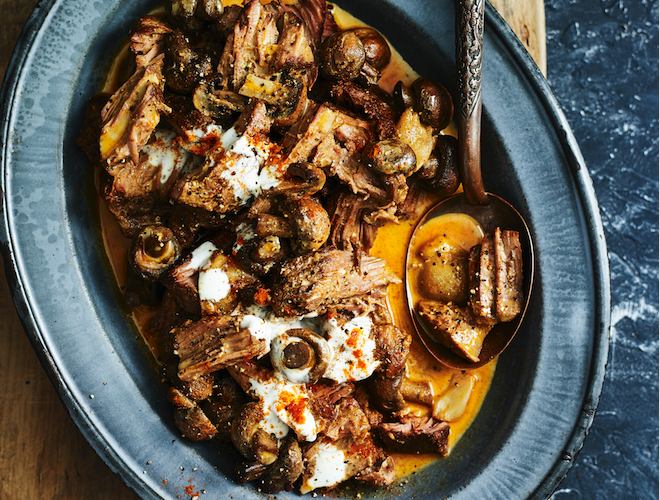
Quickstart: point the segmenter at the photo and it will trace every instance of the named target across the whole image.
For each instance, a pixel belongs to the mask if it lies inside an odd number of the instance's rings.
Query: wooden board
[[[23,331],[14,308],[4,272],[4,266],[0,265],[0,390],[2,400],[0,407],[0,500],[42,499],[95,500],[135,500],[135,496],[108,468],[85,440],[66,412]],[[545,75],[545,28],[543,0],[492,0],[494,5],[521,39]],[[0,0],[0,80],[3,79],[10,55],[22,27],[38,0]]]

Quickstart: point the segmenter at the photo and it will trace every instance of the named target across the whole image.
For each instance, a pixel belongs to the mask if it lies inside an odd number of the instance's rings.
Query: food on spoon
[[[417,311],[429,326],[434,338],[443,345],[470,361],[477,362],[486,337],[495,324],[512,320],[521,312],[522,296],[522,256],[518,232],[510,230],[502,231],[498,226],[492,234],[486,234],[481,243],[472,247],[469,252],[452,249],[444,236],[441,240],[444,246],[432,245],[423,247],[422,254],[426,258],[419,273],[420,291],[425,298],[417,303]],[[425,256],[424,252],[431,253],[432,257]]]
[[[424,194],[424,189],[447,196],[456,190],[461,179],[438,172],[454,171],[452,142],[439,133],[452,120],[453,108],[448,92],[437,82],[426,79],[399,81],[392,94],[381,80],[398,57],[381,34],[372,28],[352,25],[342,30],[331,14],[340,10],[321,0],[224,5],[217,0],[168,1],[164,14],[145,15],[131,34],[129,56],[122,65],[128,80],[92,100],[79,142],[99,169],[99,192],[126,237],[133,238],[127,298],[135,281],[152,291],[153,305],[139,325],[170,385],[166,396],[174,408],[174,425],[187,439],[231,442],[243,458],[235,467],[238,482],[254,482],[268,494],[297,487],[303,493],[352,479],[379,486],[392,484],[400,472],[391,450],[404,450],[410,458],[423,451],[447,456],[452,442],[449,425],[432,415],[448,371],[429,367],[423,374],[414,370],[423,359],[407,324],[394,316],[388,288],[402,286],[401,276],[391,267],[399,262],[371,254],[380,229],[417,216],[434,196]],[[446,408],[446,415],[475,414],[481,401],[464,393]],[[466,281],[447,270],[445,277],[429,272],[427,292],[443,281]],[[144,301],[132,311],[139,317],[149,305]],[[507,240],[502,255],[514,255]],[[392,83],[405,76],[399,69]],[[474,409],[466,411],[466,397]]]

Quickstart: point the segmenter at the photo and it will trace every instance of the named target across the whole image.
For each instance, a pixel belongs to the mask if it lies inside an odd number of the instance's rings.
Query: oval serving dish
[[[7,274],[24,328],[71,416],[98,454],[141,498],[177,498],[188,485],[208,493],[208,497],[263,498],[253,486],[239,486],[232,477],[236,455],[213,443],[196,444],[182,440],[170,419],[171,411],[158,375],[153,369],[117,288],[101,240],[90,166],[74,142],[81,126],[87,99],[94,94],[131,25],[160,2],[110,0],[103,2],[52,0],[40,3],[28,22],[14,52],[1,93],[2,117],[0,124],[2,214],[0,236]],[[450,455],[386,490],[348,485],[335,491],[338,497],[385,497],[389,498],[516,499],[549,497],[567,472],[592,423],[604,377],[610,319],[609,275],[604,233],[591,181],[572,133],[546,81],[502,19],[487,4],[483,78],[483,154],[485,186],[515,205],[529,222],[537,252],[534,294],[521,330],[498,364],[492,387],[475,422]],[[446,84],[455,97],[453,1],[363,0],[336,3],[383,33],[415,70]],[[277,498],[300,497],[295,493],[284,493]]]

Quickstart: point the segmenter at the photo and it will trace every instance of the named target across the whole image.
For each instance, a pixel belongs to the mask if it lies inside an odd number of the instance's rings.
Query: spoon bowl
[[[458,75],[459,104],[458,109],[458,131],[460,171],[464,192],[442,201],[429,210],[417,224],[410,240],[406,260],[406,291],[409,310],[413,324],[421,340],[434,357],[444,365],[461,370],[478,368],[495,358],[507,347],[522,324],[531,294],[534,271],[534,251],[530,232],[524,219],[514,207],[499,196],[485,192],[481,169],[481,127],[482,107],[481,92],[484,20],[484,0],[457,0],[455,22],[456,30],[456,60]],[[470,361],[456,354],[437,341],[417,312],[411,285],[411,255],[415,248],[415,236],[421,227],[435,218],[447,214],[467,214],[480,224],[484,232],[492,234],[498,228],[518,231],[522,252],[523,270],[523,304],[520,312],[513,320],[496,324],[486,336],[477,362]]]
[[[432,207],[418,222],[412,234],[406,257],[406,293],[409,312],[415,329],[420,339],[430,353],[441,363],[451,368],[463,370],[477,368],[493,360],[507,347],[521,326],[531,296],[534,273],[534,250],[529,229],[524,219],[515,208],[502,198],[492,193],[486,193],[488,205],[475,205],[469,202],[465,194],[461,193],[444,200]],[[416,247],[415,239],[419,229],[430,221],[445,214],[458,214],[465,214],[475,219],[486,233],[492,233],[496,227],[518,231],[520,240],[523,260],[523,293],[524,303],[520,313],[513,321],[496,324],[486,337],[478,361],[472,362],[458,355],[437,341],[432,331],[421,319],[417,311],[410,278],[413,252]]]

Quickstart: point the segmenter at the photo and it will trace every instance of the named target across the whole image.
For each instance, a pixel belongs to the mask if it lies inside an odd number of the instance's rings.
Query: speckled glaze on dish
[[[251,486],[240,486],[233,481],[234,452],[218,453],[226,444],[183,442],[169,418],[171,411],[158,375],[153,371],[115,285],[100,239],[88,161],[73,142],[81,126],[87,99],[98,90],[101,77],[134,22],[159,2],[55,0],[41,3],[28,22],[18,44],[2,90],[1,155],[2,218],[0,224],[0,240],[14,299],[27,333],[74,421],[102,458],[142,498],[177,498],[190,485],[212,498],[233,496],[237,500],[264,496]],[[388,490],[339,488],[338,496],[403,498],[502,499],[544,498],[550,495],[567,472],[591,425],[604,377],[609,331],[609,271],[603,230],[589,174],[567,124],[544,79],[499,16],[487,6],[483,80],[484,123],[483,138],[484,182],[488,189],[513,203],[529,222],[536,248],[537,285],[521,331],[499,362],[493,386],[476,421],[449,458],[438,462]],[[454,93],[453,3],[449,1],[366,1],[337,3],[383,32],[418,72],[441,80]],[[295,492],[276,496],[294,499]]]

